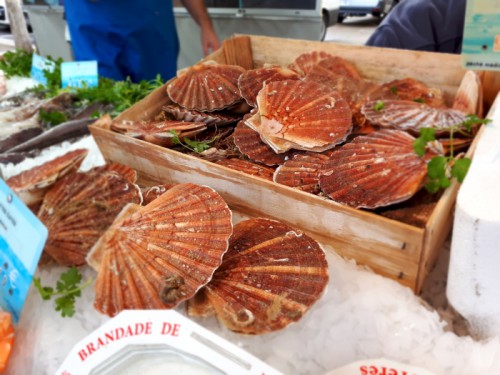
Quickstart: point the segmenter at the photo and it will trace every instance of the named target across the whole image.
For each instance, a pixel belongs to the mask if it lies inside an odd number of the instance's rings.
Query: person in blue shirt
[[[406,49],[453,53],[461,53],[465,15],[466,0],[401,0],[399,4],[392,10],[370,37],[366,44],[372,46]]]
[[[117,80],[123,80],[130,77],[133,82],[153,79],[159,74],[166,80],[176,75],[179,44],[175,24],[172,0],[66,0],[65,11],[75,60],[79,61],[98,60],[99,75]],[[219,42],[203,0],[182,0],[183,4],[200,27],[202,47],[205,55],[219,47]]]

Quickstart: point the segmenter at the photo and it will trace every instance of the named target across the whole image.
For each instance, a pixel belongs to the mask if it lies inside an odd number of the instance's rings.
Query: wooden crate
[[[394,221],[373,213],[344,206],[327,199],[235,171],[197,158],[113,132],[99,122],[89,127],[107,162],[116,162],[126,164],[138,171],[142,183],[147,184],[191,182],[210,186],[220,193],[232,209],[251,216],[265,216],[281,220],[303,230],[320,241],[329,243],[340,255],[355,259],[358,263],[370,266],[375,272],[394,279],[418,292],[451,228],[454,203],[458,187],[456,182],[446,190],[436,205],[425,227],[421,228]],[[258,67],[265,63],[288,65],[296,56],[307,51],[320,50],[341,56],[354,63],[365,77],[380,82],[413,76],[432,87],[443,89],[448,102],[452,100],[465,72],[460,65],[460,57],[453,55],[376,48],[253,36],[239,36],[225,42],[223,47],[209,57],[221,63],[239,64],[246,68]],[[132,120],[151,119],[161,111],[161,107],[169,102],[163,86],[119,116],[118,120],[128,119]]]

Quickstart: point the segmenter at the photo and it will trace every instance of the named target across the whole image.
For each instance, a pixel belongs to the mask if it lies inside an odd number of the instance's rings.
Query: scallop
[[[211,281],[194,300],[189,301],[188,313],[202,312],[206,315],[214,310],[219,321],[232,331],[248,334],[261,334],[282,329],[294,322],[298,322],[312,306],[324,294],[328,280],[328,265],[323,251],[317,242],[302,232],[280,222],[262,218],[256,218],[240,222],[235,225],[233,234],[230,239],[229,249]],[[200,309],[196,306],[207,299],[212,309],[206,307]]]
[[[227,108],[240,101],[241,97],[238,85],[238,77],[245,71],[241,66],[218,64],[212,61],[202,63],[198,64],[186,70],[180,75],[169,83],[167,87],[167,93],[171,100],[185,108],[200,111],[211,111],[220,110]]]
[[[191,298],[200,288],[208,283],[214,272],[221,264],[223,254],[227,251],[229,238],[232,232],[231,213],[227,205],[219,194],[209,187],[189,183],[176,185],[146,206],[131,210],[131,214],[120,217],[105,234],[89,255],[93,260],[95,253],[100,254],[97,258],[98,273],[95,286],[95,308],[106,315],[113,316],[125,309],[156,309],[173,308],[182,301]]]
[[[174,145],[173,139],[176,134],[181,139],[185,137],[191,137],[203,131],[208,127],[202,122],[167,121],[123,121],[119,123],[114,123],[110,126],[112,130],[120,133],[158,145],[166,147],[170,147]]]
[[[58,181],[46,194],[39,212],[38,217],[48,229],[49,234],[45,247],[45,252],[53,258],[58,264],[67,266],[82,265],[89,250],[114,220],[116,216],[127,203],[135,203],[140,204],[142,200],[141,192],[138,186],[132,183],[125,177],[111,167],[105,168],[96,168],[86,172],[73,173]]]
[[[273,180],[274,169],[269,167],[254,163],[249,161],[236,158],[229,158],[227,159],[221,159],[215,162],[216,164],[251,175],[255,176],[271,181]]]
[[[292,159],[285,161],[283,165],[279,166],[274,173],[273,181],[278,183],[292,187],[315,194],[319,192],[319,174],[324,163],[330,160],[329,156],[323,154],[309,153],[294,155]]]
[[[381,86],[379,91],[372,94],[370,100],[379,99],[383,100],[392,98],[392,93],[395,97],[395,99],[413,101],[427,104],[432,107],[439,108],[445,107],[444,97],[441,90],[430,88],[424,83],[413,78],[407,78],[395,80],[385,83]]]
[[[310,69],[321,61],[330,58],[335,57],[326,52],[322,51],[313,51],[311,52],[303,53],[296,58],[293,63],[292,63],[287,67],[290,69],[297,72],[300,76],[304,76],[308,73]]]
[[[174,186],[173,184],[162,184],[164,185],[159,185],[141,188],[143,199],[142,205],[146,205],[150,203],[163,194],[168,190]]]
[[[413,149],[414,138],[406,132],[395,130],[382,130],[363,136],[356,137],[353,141],[342,146],[331,154],[330,160],[324,164],[320,174],[320,187],[323,193],[335,201],[356,208],[366,208],[371,209],[386,206],[407,200],[411,197],[420,189],[424,182],[427,174],[427,161],[436,154],[430,151],[423,157],[419,157]]]
[[[450,127],[459,125],[466,120],[466,115],[457,110],[448,108],[435,108],[425,104],[411,101],[398,100],[382,101],[369,101],[363,105],[361,111],[366,117],[369,122],[377,126],[402,130],[417,134],[421,128],[432,128],[436,129],[436,134],[448,133]]]
[[[233,139],[236,146],[240,152],[251,160],[270,166],[281,165],[291,153],[276,154],[273,149],[261,140],[259,133],[244,124],[245,117],[244,120],[240,121],[236,127],[233,134]]]
[[[355,80],[361,80],[362,78],[356,67],[348,61],[338,56],[332,56],[321,60],[314,66],[319,66],[324,68],[333,73]]]
[[[481,80],[477,72],[467,71],[456,94],[453,104],[453,108],[462,112],[467,115],[470,114],[482,115],[482,87]]]
[[[271,82],[260,91],[257,98],[260,119],[260,123],[253,127],[250,119],[245,123],[260,133],[262,139],[267,143],[279,154],[293,148],[307,151],[320,152],[327,150],[344,141],[352,130],[352,124],[351,111],[347,102],[338,93],[323,85],[315,82],[287,81]]]
[[[240,120],[242,116],[226,111],[203,112],[187,109],[173,104],[162,107],[164,113],[178,121],[195,122],[203,122],[207,127],[214,126],[222,126],[234,123]]]
[[[50,161],[26,171],[20,173],[10,178],[6,181],[7,185],[17,194],[24,203],[30,206],[35,206],[41,202],[46,192],[57,180],[70,173],[74,172],[78,169],[88,153],[87,149],[78,149],[69,152]]]
[[[296,72],[292,70],[278,66],[266,67],[245,71],[239,78],[238,83],[241,95],[251,107],[256,107],[256,98],[258,93],[266,83],[285,80],[299,80],[300,78]]]

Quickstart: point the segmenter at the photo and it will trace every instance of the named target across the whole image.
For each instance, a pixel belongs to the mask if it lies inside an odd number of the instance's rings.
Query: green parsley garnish
[[[189,138],[185,137],[181,140],[177,131],[172,129],[168,131],[173,135],[172,140],[175,145],[180,145],[189,150],[197,153],[201,153],[206,150],[210,148],[212,143],[217,139],[215,138],[211,140],[204,141],[200,141],[190,140]]]
[[[378,101],[374,104],[373,109],[378,112],[382,110],[385,106],[385,103],[382,101]]]

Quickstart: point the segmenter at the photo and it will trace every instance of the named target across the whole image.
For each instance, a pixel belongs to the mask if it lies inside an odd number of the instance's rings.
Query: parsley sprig
[[[450,128],[450,151],[448,156],[436,156],[431,159],[427,166],[427,170],[428,181],[424,187],[431,193],[436,193],[442,188],[446,188],[451,185],[451,179],[455,178],[461,183],[464,179],[467,173],[471,163],[471,159],[466,157],[460,158],[455,158],[453,146],[454,133],[456,132],[470,137],[474,127],[491,122],[491,119],[481,119],[474,115],[468,115],[465,121]],[[426,147],[428,143],[436,140],[435,129],[431,128],[421,128],[420,135],[413,143],[414,151],[421,157],[425,155]]]
[[[80,272],[76,267],[71,267],[67,272],[62,273],[56,285],[56,288],[46,286],[42,286],[40,278],[34,278],[33,282],[40,294],[43,300],[49,300],[53,297],[55,297],[55,310],[61,312],[62,317],[72,317],[75,313],[75,306],[76,298],[81,296],[81,291],[87,287],[92,282],[92,278],[90,278],[82,284],[80,284],[82,280],[82,276]]]
[[[169,130],[172,135],[172,142],[176,145],[180,145],[185,148],[189,150],[197,153],[201,153],[206,150],[212,147],[212,143],[218,138],[216,137],[210,140],[204,141],[198,141],[192,140],[186,137],[181,140],[177,131],[173,129]]]

